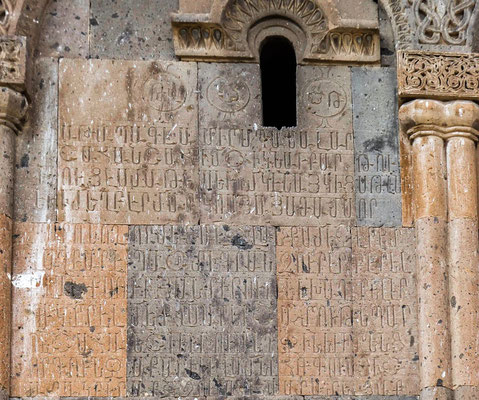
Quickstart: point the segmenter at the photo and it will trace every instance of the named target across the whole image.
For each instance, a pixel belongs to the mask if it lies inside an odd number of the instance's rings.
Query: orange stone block
[[[346,226],[326,226],[317,228],[298,227],[280,228],[277,241],[279,381],[280,394],[314,396],[321,395],[415,395],[419,389],[416,275],[414,249],[414,230],[399,228],[350,228]]]
[[[20,223],[15,226],[13,251],[14,255],[13,280],[14,308],[12,347],[12,396],[21,397],[46,396],[124,396],[126,392],[126,342],[127,306],[126,293],[127,271],[127,226],[78,224],[44,224]]]

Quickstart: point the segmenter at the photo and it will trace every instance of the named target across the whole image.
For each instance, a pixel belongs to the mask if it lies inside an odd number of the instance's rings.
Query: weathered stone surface
[[[308,400],[418,400],[417,396],[306,396],[305,399]]]
[[[31,222],[53,222],[56,218],[57,153],[57,115],[58,93],[58,61],[51,58],[41,58],[36,61],[29,88],[32,98],[32,104],[30,108],[26,126],[16,140],[15,183],[14,213],[16,221]]]
[[[392,227],[401,226],[402,222],[401,207],[401,186],[400,175],[397,112],[396,71],[391,68],[353,68],[352,75],[353,119],[354,133],[355,163],[356,211],[358,226],[381,226]]]
[[[159,1],[143,0],[123,0],[119,2],[113,2],[109,0],[91,0],[91,9],[90,28],[91,56],[96,57],[122,59],[149,59],[174,60],[170,14],[178,10],[178,0],[163,0]]]
[[[13,215],[13,200],[14,178],[14,168],[15,144],[15,134],[13,130],[6,126],[0,124],[0,183],[1,187],[0,194],[0,213],[12,217]]]
[[[5,389],[7,393],[10,386],[10,360],[11,344],[10,340],[11,330],[11,315],[12,311],[11,304],[11,258],[12,254],[11,250],[12,244],[12,222],[10,218],[4,215],[0,214],[0,303],[0,390]]]
[[[324,68],[300,67],[298,79],[298,127],[279,130],[261,127],[261,98],[258,66],[245,64],[199,64],[199,76],[201,93],[200,106],[200,182],[202,222],[216,222],[223,221],[232,223],[286,225],[315,225],[328,222],[349,223],[354,219],[354,175],[350,93],[350,74],[347,68]],[[318,104],[321,89],[326,90],[331,102],[327,105]]]
[[[27,49],[26,38],[21,36],[3,36],[0,40],[0,80],[2,84],[20,88],[24,88],[26,73],[26,59]]]
[[[280,394],[324,395],[414,395],[418,393],[417,352],[417,313],[415,279],[414,230],[385,228],[351,228],[343,226],[280,228],[277,241],[279,366]]]
[[[453,390],[450,389],[445,387],[430,387],[422,390],[420,396],[419,395],[419,400],[451,400],[455,399]]]
[[[274,227],[245,227],[197,225],[188,227],[174,226],[130,226],[128,268],[128,395],[133,396],[210,396],[214,397],[233,396],[266,396],[277,394],[276,270],[275,265]]]
[[[46,57],[71,57],[69,58],[81,57],[86,58],[89,54],[89,22],[90,0],[52,0],[46,8],[42,21],[41,36],[36,47],[36,55]]]
[[[12,395],[23,397],[47,396],[126,396],[126,332],[127,314],[126,310],[127,256],[127,227],[117,225],[51,224],[16,223],[14,235],[13,303],[14,312],[12,327]]]
[[[58,209],[60,221],[147,224],[176,222],[183,223],[197,223],[197,212],[198,174],[196,64],[157,62],[86,60],[65,60],[60,61]]]

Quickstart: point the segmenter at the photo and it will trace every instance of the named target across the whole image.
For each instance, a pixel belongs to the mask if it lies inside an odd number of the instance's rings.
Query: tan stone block
[[[418,274],[417,286],[418,290],[419,314],[418,324],[419,332],[419,359],[421,366],[421,383],[423,388],[427,387],[442,386],[450,388],[452,384],[450,352],[450,337],[449,314],[447,255],[447,239],[446,222],[439,218],[424,218],[416,221],[417,241],[416,249]]]
[[[121,396],[126,394],[126,334],[127,226],[110,225],[17,223],[15,227],[13,281],[13,293],[14,305],[12,349],[12,395],[25,397],[44,396]]]
[[[298,79],[299,111],[297,128],[279,130],[275,128],[261,127],[261,102],[258,66],[245,64],[200,64],[199,71],[201,89],[200,110],[200,189],[202,222],[225,222],[260,225],[269,224],[281,226],[306,225],[314,226],[323,223],[336,223],[349,224],[355,217],[354,192],[354,167],[352,125],[352,113],[350,99],[350,70],[341,67],[320,69],[301,67]],[[333,110],[317,105],[323,85],[330,98]],[[310,111],[300,111],[308,106]],[[319,74],[322,78],[312,79]]]
[[[414,188],[413,197],[416,221],[422,218],[434,217],[445,219],[447,215],[446,176],[446,161],[443,140],[436,136],[426,136],[415,139],[413,143],[413,172]]]
[[[197,212],[198,170],[197,153],[197,120],[196,65],[188,63],[125,61],[81,60],[64,60],[60,61],[58,209],[60,221],[147,224],[175,222],[196,223],[198,219]]]
[[[410,229],[376,228],[350,228],[346,226],[280,228],[277,235],[278,318],[280,393],[291,395],[412,395],[418,392],[417,324],[416,279],[414,249],[414,231]]]
[[[12,222],[10,218],[4,215],[0,214],[0,266],[2,266],[0,270],[0,390],[5,389],[8,394],[10,383],[10,358],[11,344],[10,340],[11,330],[11,270],[12,254],[11,250],[12,242]]]
[[[14,170],[15,140],[15,134],[13,130],[6,126],[2,125],[0,127],[0,183],[2,190],[0,190],[0,214],[4,214],[10,217],[13,217],[13,204]]]
[[[469,138],[459,137],[453,137],[447,140],[446,152],[447,156],[448,186],[448,214],[449,220],[464,218],[472,219],[477,221],[477,193],[478,189],[476,165],[476,147],[474,141]]]
[[[419,400],[453,400],[454,398],[454,393],[451,389],[444,387],[430,387],[422,390],[420,396],[419,395]]]
[[[477,221],[468,219],[456,219],[449,221],[449,294],[450,298],[451,342],[453,387],[470,386],[479,387],[479,272],[477,266],[479,265],[478,246],[479,241],[478,234]]]
[[[454,399],[457,400],[475,400],[479,398],[479,388],[476,386],[463,386],[456,388],[454,391]]]

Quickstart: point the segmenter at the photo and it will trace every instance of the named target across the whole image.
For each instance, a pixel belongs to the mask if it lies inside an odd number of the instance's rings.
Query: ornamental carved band
[[[423,44],[434,45],[442,44],[451,45],[465,45],[467,33],[476,4],[476,0],[408,0],[412,8],[417,29],[417,35],[419,43]]]
[[[416,97],[446,99],[452,99],[457,98],[475,100],[479,99],[479,54],[442,53],[419,51],[400,51],[398,55],[398,92],[400,97]]]

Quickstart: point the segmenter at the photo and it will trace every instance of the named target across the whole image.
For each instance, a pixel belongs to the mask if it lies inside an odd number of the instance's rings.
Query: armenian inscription
[[[53,396],[77,397],[97,396],[101,397],[126,395],[126,334],[127,226],[110,225],[17,223],[15,227],[14,241],[13,294],[13,307],[16,311],[13,316],[12,361],[12,396],[18,397]]]
[[[132,396],[179,397],[263,395],[273,395],[277,393],[276,275],[274,244],[276,230],[272,227],[241,227],[197,225],[193,226],[130,226],[128,265],[128,394]]]
[[[415,270],[414,247],[414,231],[406,229],[376,228],[350,228],[346,226],[325,226],[321,227],[287,227],[279,229],[277,241],[278,294],[278,325],[280,394],[292,395],[403,395],[414,394],[418,392]]]
[[[59,220],[71,222],[139,223],[163,223],[174,222],[189,223],[197,221],[197,190],[198,186],[196,65],[187,63],[86,60],[62,60],[60,64],[60,99],[58,196]]]
[[[354,218],[354,172],[350,90],[350,71],[346,68],[324,68],[298,67],[298,92],[299,104],[298,126],[279,130],[262,126],[259,66],[244,64],[199,64],[200,104],[200,123],[199,128],[200,198],[202,220],[209,223],[220,222],[242,223],[255,225],[270,224],[278,226],[287,225],[316,225],[321,222],[332,222],[349,224]]]
[[[392,227],[401,226],[402,219],[401,212],[401,187],[399,161],[398,126],[396,94],[396,71],[391,68],[352,68],[352,93],[355,100],[353,106],[355,147],[356,213],[359,226],[385,226]]]

